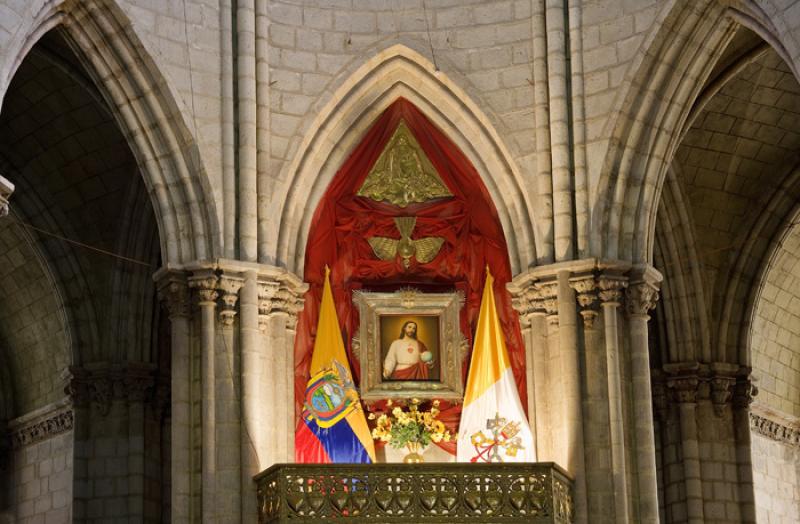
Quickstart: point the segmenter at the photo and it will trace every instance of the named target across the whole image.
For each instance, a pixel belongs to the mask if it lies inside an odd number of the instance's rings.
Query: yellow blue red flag
[[[350,370],[338,321],[329,279],[330,271],[326,265],[323,291],[316,335],[310,368],[310,377],[305,390],[303,415],[298,427],[295,440],[295,452],[297,463],[363,463],[374,462],[375,455],[373,442]]]

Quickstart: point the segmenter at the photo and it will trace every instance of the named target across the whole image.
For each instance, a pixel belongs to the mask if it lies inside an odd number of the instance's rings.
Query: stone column
[[[189,320],[189,291],[184,273],[163,270],[157,273],[154,277],[158,284],[160,297],[167,305],[171,326],[171,467],[171,518],[174,523],[187,523],[191,521],[191,480],[192,464],[191,457],[192,441],[191,437]]]
[[[259,327],[261,335],[260,352],[261,357],[259,366],[260,372],[267,376],[271,376],[273,380],[265,380],[261,382],[262,388],[262,398],[272,406],[280,393],[283,385],[277,374],[275,366],[276,352],[272,350],[272,338],[276,331],[280,329],[273,320],[276,315],[273,310],[274,299],[281,285],[276,281],[258,281],[259,314]],[[273,423],[265,426],[264,440],[267,446],[263,466],[267,468],[270,463],[278,462],[276,458],[278,451],[279,420],[276,416]],[[271,417],[272,413],[267,413],[266,417]]]
[[[546,350],[543,355],[545,358],[542,366],[545,377],[542,385],[544,402],[543,411],[545,416],[544,439],[545,448],[549,459],[561,465],[566,465],[566,454],[561,446],[556,444],[564,441],[562,434],[558,431],[562,426],[559,422],[563,407],[563,392],[560,377],[561,370],[558,358],[559,354],[559,325],[557,291],[557,282],[553,281],[536,283],[537,297],[544,308],[546,328]]]
[[[616,517],[614,507],[614,487],[609,431],[610,431],[608,397],[607,364],[597,323],[598,311],[598,286],[594,274],[590,273],[572,277],[570,283],[576,293],[582,319],[582,328],[585,352],[584,359],[583,387],[586,392],[583,404],[584,418],[587,496],[588,511],[592,522],[621,522]]]
[[[240,462],[241,450],[239,390],[239,372],[238,359],[235,354],[234,328],[239,290],[244,280],[235,274],[221,273],[217,287],[220,294],[219,327],[215,366],[216,372],[216,424],[217,496],[218,522],[241,522],[241,485]]]
[[[240,292],[240,337],[241,359],[241,409],[242,416],[241,449],[241,482],[242,486],[241,513],[243,521],[250,521],[257,518],[256,497],[255,485],[252,479],[261,469],[261,441],[263,430],[259,416],[260,404],[265,401],[261,396],[260,351],[258,282],[256,271],[251,270],[244,273],[244,282]]]
[[[581,366],[577,336],[577,312],[575,292],[570,285],[570,270],[558,271],[557,279],[558,285],[558,312],[561,371],[560,379],[564,387],[564,419],[567,453],[566,467],[574,476],[574,488],[575,518],[576,522],[588,522],[586,488],[581,381]]]
[[[543,365],[542,359],[542,353],[546,348],[546,334],[543,327],[538,321],[538,315],[534,315],[534,300],[535,290],[529,275],[525,274],[520,278],[506,285],[512,297],[512,305],[519,315],[520,324],[525,348],[527,405],[529,425],[532,431],[534,442],[534,452],[537,460],[542,461],[543,449],[539,443],[539,438],[545,433],[539,431],[539,424],[543,423],[544,416],[538,410],[536,389],[538,385],[536,373],[537,369]]]
[[[269,430],[271,437],[265,467],[275,462],[292,462],[294,458],[294,433],[295,429],[294,396],[294,331],[298,314],[303,304],[301,295],[305,292],[306,286],[296,277],[287,273],[283,273],[272,277],[264,276],[259,283],[262,295],[260,313],[260,321],[263,333],[264,375],[274,377],[268,392],[270,411],[264,415],[274,422]]]
[[[696,374],[691,374],[691,370],[686,370],[690,372],[683,374],[679,374],[668,379],[668,386],[672,389],[679,404],[679,415],[681,435],[681,447],[683,456],[684,484],[687,514],[687,521],[691,524],[704,522],[703,498],[699,448],[696,415],[697,399],[699,379]]]
[[[629,319],[633,405],[634,432],[638,497],[638,522],[647,523],[658,523],[658,507],[652,399],[649,358],[648,331],[648,312],[655,307],[658,296],[657,284],[661,281],[660,275],[653,268],[646,268],[635,278],[631,279],[626,302]]]
[[[738,493],[740,505],[740,517],[742,523],[756,523],[756,517],[752,457],[751,450],[750,405],[758,391],[753,384],[750,374],[750,368],[741,368],[733,389],[732,405],[733,413],[734,432],[736,439],[736,450]]]
[[[188,279],[190,287],[196,290],[197,302],[200,309],[200,335],[202,408],[201,421],[201,442],[202,522],[214,522],[216,513],[216,395],[215,354],[215,313],[218,294],[216,290],[218,278],[211,270],[201,270]]]
[[[627,280],[622,276],[604,274],[598,280],[599,296],[602,304],[605,338],[605,372],[608,378],[607,390],[612,468],[613,474],[614,510],[616,521],[622,523],[629,521],[629,499],[628,495],[622,384],[621,380],[618,323],[618,313],[623,291],[627,285]]]

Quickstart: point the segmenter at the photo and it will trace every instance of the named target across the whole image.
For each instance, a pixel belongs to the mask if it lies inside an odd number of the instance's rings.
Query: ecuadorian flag
[[[457,449],[457,461],[465,462],[534,462],[535,458],[532,435],[528,421],[521,404],[494,299],[493,286],[494,280],[487,267],[487,274],[482,298],[459,430]]]
[[[316,335],[310,368],[310,379],[306,387],[303,416],[296,433],[295,446],[296,461],[300,463],[366,463],[375,461],[374,444],[351,375],[337,317],[329,280],[330,269],[326,266],[324,286]]]

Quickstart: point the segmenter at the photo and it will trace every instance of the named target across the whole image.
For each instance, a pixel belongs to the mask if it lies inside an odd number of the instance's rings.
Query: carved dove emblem
[[[401,236],[400,240],[384,237],[371,237],[367,239],[376,257],[382,260],[392,260],[399,255],[403,260],[403,265],[407,270],[410,266],[410,260],[413,256],[417,261],[423,264],[430,262],[436,257],[444,241],[442,237],[426,237],[414,240],[410,238],[416,223],[416,217],[394,217],[395,224]]]

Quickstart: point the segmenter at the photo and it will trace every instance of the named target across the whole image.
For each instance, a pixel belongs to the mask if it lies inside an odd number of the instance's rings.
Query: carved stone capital
[[[229,326],[233,325],[236,313],[236,303],[238,299],[238,293],[244,281],[241,277],[229,275],[223,273],[219,278],[217,288],[221,296],[221,306],[219,314],[220,322],[225,326]]]
[[[217,290],[217,286],[219,279],[211,270],[200,270],[188,278],[189,287],[194,290],[197,298],[198,305],[216,305],[216,301],[219,295]]]
[[[629,315],[634,316],[646,316],[650,310],[654,309],[659,298],[658,289],[650,283],[644,282],[636,282],[630,284],[627,289],[626,300],[626,307]]]
[[[298,314],[303,308],[304,300],[303,295],[308,288],[306,284],[297,285],[286,281],[277,280],[273,281],[259,281],[259,324],[262,330],[266,329],[268,318],[273,315],[286,315],[286,329],[290,331],[295,330]]]
[[[617,306],[621,304],[624,291],[628,286],[628,282],[626,278],[618,275],[609,275],[603,274],[598,279],[599,296],[604,305],[613,305]]]
[[[583,319],[584,325],[584,329],[593,329],[595,321],[598,315],[597,308],[598,289],[596,279],[592,273],[587,275],[582,275],[570,278],[570,286],[576,291],[576,299],[580,307],[580,313]]]
[[[149,401],[155,384],[154,365],[129,363],[123,367],[107,365],[94,366],[90,369],[74,367],[70,368],[65,391],[75,407],[83,407],[96,406],[101,416],[106,416],[110,412],[112,401],[123,401],[127,403],[139,403]]]
[[[184,275],[175,273],[165,273],[157,277],[159,298],[166,304],[170,318],[185,317],[189,317],[189,291],[188,284]]]
[[[697,376],[682,376],[667,379],[667,385],[671,388],[675,395],[676,400],[680,403],[696,403],[698,395],[698,386],[700,381]]]
[[[534,297],[549,316],[557,315],[558,311],[558,282],[552,279],[551,281],[537,282],[534,287]]]

